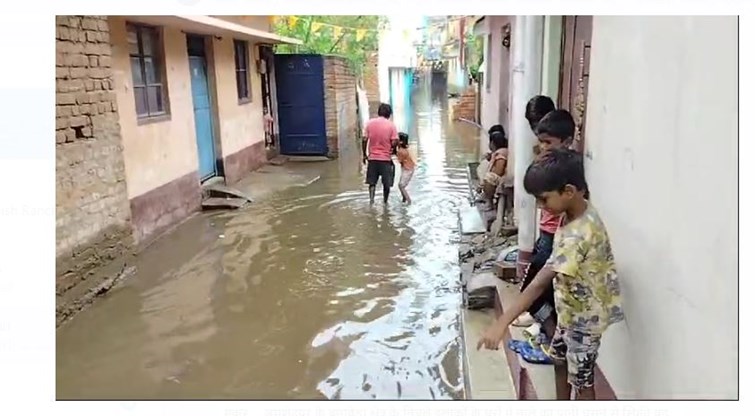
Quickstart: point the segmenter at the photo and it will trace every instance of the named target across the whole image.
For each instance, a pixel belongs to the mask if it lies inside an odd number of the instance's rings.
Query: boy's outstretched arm
[[[550,267],[546,266],[541,269],[528,287],[520,294],[516,297],[509,308],[505,308],[504,312],[493,325],[490,326],[478,342],[477,347],[478,350],[484,347],[488,349],[497,349],[499,344],[501,343],[509,327],[514,320],[528,309],[532,304],[545,290],[555,277],[557,275]]]

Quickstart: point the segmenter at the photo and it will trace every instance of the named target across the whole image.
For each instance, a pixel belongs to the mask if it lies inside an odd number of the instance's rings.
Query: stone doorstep
[[[520,355],[510,350],[506,345],[510,339],[526,340],[523,334],[524,328],[510,326],[510,334],[504,341],[504,350],[518,400],[556,400],[554,379],[553,365],[531,364],[522,359]],[[601,400],[617,400],[616,395],[598,365],[596,367],[596,399]],[[511,299],[519,293],[518,286],[509,283],[505,283],[498,286],[498,295],[496,300],[495,317],[499,317],[502,312],[504,299]]]
[[[252,199],[241,191],[237,189],[227,186],[221,183],[215,183],[211,184],[205,183],[202,186],[203,193],[205,193],[208,198],[219,198],[236,199],[240,199],[247,202],[252,202]]]
[[[223,198],[211,197],[203,200],[201,205],[203,210],[215,210],[236,209],[240,209],[246,206],[250,201],[244,199],[238,198]]]

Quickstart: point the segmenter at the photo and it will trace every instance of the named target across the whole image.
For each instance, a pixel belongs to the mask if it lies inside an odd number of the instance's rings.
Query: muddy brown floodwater
[[[402,206],[397,188],[388,206],[370,206],[357,154],[346,155],[338,162],[317,163],[321,179],[308,185],[280,191],[242,211],[197,216],[147,249],[136,259],[137,274],[57,330],[57,398],[179,399],[188,398],[309,399],[459,399],[464,397],[459,328],[460,291],[458,261],[458,208],[467,193],[465,164],[478,158],[478,129],[464,123],[449,123],[446,94],[424,85],[413,94],[413,108],[396,109],[397,125],[408,125],[420,161],[410,189],[414,199],[413,206]]]

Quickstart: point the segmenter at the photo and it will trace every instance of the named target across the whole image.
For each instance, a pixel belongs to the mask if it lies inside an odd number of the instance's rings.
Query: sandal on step
[[[512,339],[507,342],[507,344],[508,348],[516,353],[520,353],[522,349],[527,347],[530,345],[525,341]]]

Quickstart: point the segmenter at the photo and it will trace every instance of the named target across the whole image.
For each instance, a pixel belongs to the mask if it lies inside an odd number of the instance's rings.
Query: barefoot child
[[[556,331],[549,348],[549,354],[555,361],[556,394],[559,400],[570,400],[573,387],[577,399],[595,399],[594,372],[602,335],[607,327],[624,319],[621,303],[620,288],[608,233],[597,211],[585,198],[587,188],[581,156],[572,150],[552,149],[539,157],[528,168],[523,181],[526,192],[534,196],[541,208],[561,217],[555,237],[552,255],[527,288],[517,296],[497,321],[485,333],[478,342],[477,348],[497,349],[512,322],[531,305],[552,283],[555,291],[555,304],[558,319]]]
[[[398,134],[399,139],[397,151],[397,158],[401,166],[402,171],[399,185],[399,189],[403,198],[403,202],[411,204],[411,199],[407,191],[407,187],[413,175],[416,164],[412,156],[409,151],[408,134],[402,132]]]

